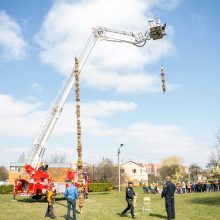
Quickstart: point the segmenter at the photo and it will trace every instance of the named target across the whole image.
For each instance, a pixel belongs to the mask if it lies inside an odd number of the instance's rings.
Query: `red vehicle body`
[[[78,188],[78,172],[70,171],[67,172],[67,177],[68,181],[66,184],[66,188],[68,187],[70,183],[69,182],[74,181],[74,185]],[[86,172],[83,175],[83,180],[84,196],[86,198],[88,198],[88,176]]]
[[[68,181],[66,184],[66,188],[67,186],[68,188],[69,184],[68,182],[72,181],[73,181],[75,186],[78,188],[78,172],[74,171],[68,171],[67,174],[67,181]],[[86,173],[84,173],[83,176],[83,183],[84,189],[85,187],[88,192],[88,188],[89,182],[88,177]]]
[[[54,182],[50,179],[48,174],[46,170],[40,168],[36,171],[34,168],[29,165],[25,165],[25,170],[28,176],[27,180],[24,175],[24,178],[17,179],[19,178],[14,179],[14,187],[13,196],[15,200],[16,195],[24,196],[28,196],[33,198],[35,199],[39,199],[46,194],[46,192],[54,186]],[[72,171],[68,171],[67,173],[66,184],[66,188],[69,186],[71,181],[74,181],[74,185],[78,188],[78,172]],[[84,179],[83,183],[84,187],[84,194],[87,195],[88,193],[88,177],[85,173],[84,175]]]
[[[53,184],[46,171],[39,169],[37,171],[32,167],[29,165],[25,165],[25,170],[28,176],[28,179],[24,178],[17,179],[14,179],[14,192],[13,190],[14,200],[16,195],[26,196],[30,196],[37,199],[41,198],[42,195],[45,195],[46,191],[50,189],[53,185]]]

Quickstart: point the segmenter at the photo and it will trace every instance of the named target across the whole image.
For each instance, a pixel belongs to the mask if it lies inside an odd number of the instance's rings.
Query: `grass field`
[[[176,216],[176,220],[220,220],[220,192],[210,193],[188,194],[175,195]],[[77,213],[77,220],[107,220],[132,219],[130,213],[125,217],[121,217],[116,213],[120,213],[126,206],[126,202],[124,196],[125,192],[123,191],[119,194],[115,191],[108,193],[90,193],[88,201],[87,199],[82,214]],[[12,201],[12,195],[0,195],[0,220],[36,220],[45,219],[44,216],[47,206],[46,202],[43,200],[37,201],[30,199],[32,198],[17,197],[17,201]],[[160,195],[156,195],[152,194],[148,195],[143,193],[141,188],[135,186],[134,191],[138,193],[137,204],[135,208],[135,212],[137,215],[138,219],[155,220],[159,220],[166,219],[166,214],[164,204],[164,200],[161,199]],[[66,219],[66,202],[60,195],[57,199],[55,206],[55,211],[56,219]],[[142,213],[143,196],[151,196],[151,213],[146,212]]]

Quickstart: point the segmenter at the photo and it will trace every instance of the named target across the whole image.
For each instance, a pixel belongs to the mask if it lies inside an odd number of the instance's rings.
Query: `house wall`
[[[151,174],[158,175],[160,167],[160,164],[156,164],[151,163],[147,164],[143,164],[143,166],[147,169],[145,170],[149,173],[147,174]]]
[[[145,168],[131,161],[128,162],[121,165],[121,174],[126,176],[126,181],[133,181],[135,185],[136,184],[139,184],[139,182],[147,182],[148,180],[148,174],[145,169]]]
[[[23,164],[11,164],[10,167],[9,171],[9,175],[8,180],[9,184],[13,184],[15,182],[13,182],[15,178],[19,178],[19,177],[21,174],[22,169],[24,168]]]

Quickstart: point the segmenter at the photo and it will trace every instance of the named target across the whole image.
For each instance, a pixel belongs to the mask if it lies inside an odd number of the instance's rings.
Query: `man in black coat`
[[[133,183],[132,182],[128,182],[128,187],[126,189],[126,197],[127,205],[128,205],[126,209],[121,213],[121,216],[124,216],[129,209],[131,212],[132,217],[133,219],[137,219],[135,215],[134,214],[134,209],[133,200],[135,195],[135,191],[134,193],[132,186],[133,186]]]
[[[165,203],[167,215],[167,218],[168,220],[175,219],[175,214],[174,199],[174,195],[176,188],[175,184],[171,182],[171,178],[169,176],[167,177],[166,178],[166,183],[164,185],[162,193],[162,198],[165,197]]]

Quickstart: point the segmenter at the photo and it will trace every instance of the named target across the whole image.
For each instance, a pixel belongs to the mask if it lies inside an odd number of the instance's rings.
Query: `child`
[[[51,191],[50,189],[47,194],[47,199],[48,205],[47,210],[45,214],[45,217],[49,217],[53,219],[55,218],[54,212],[54,208],[53,205],[55,204],[55,200],[56,190],[54,186]]]

